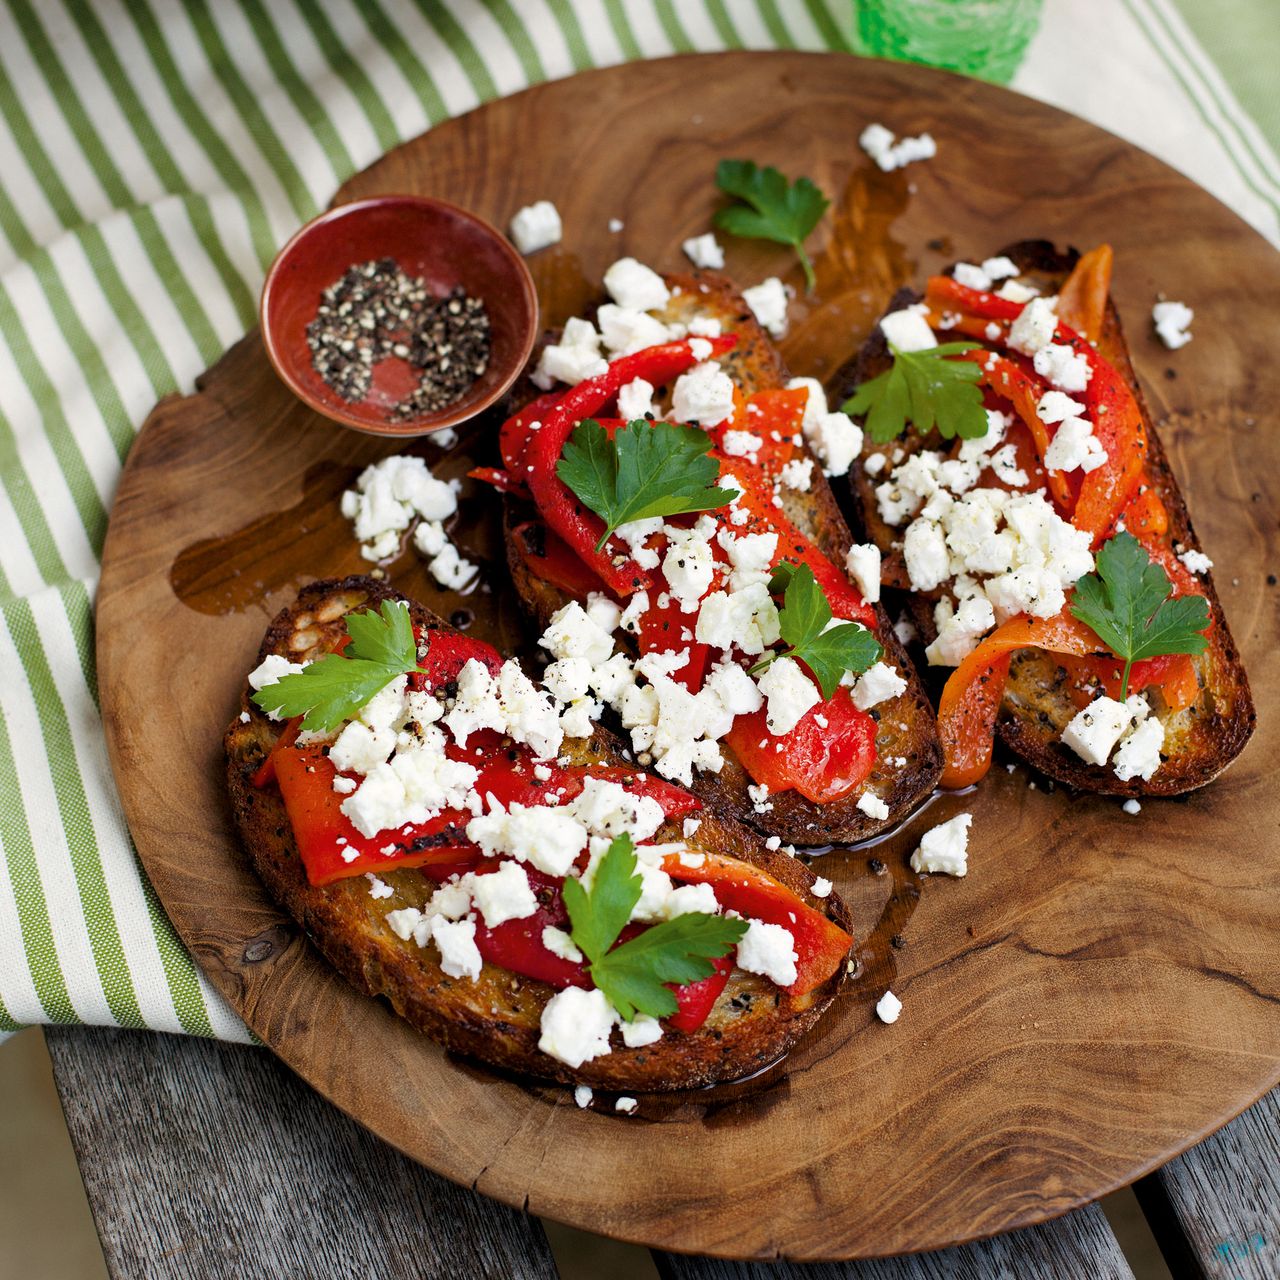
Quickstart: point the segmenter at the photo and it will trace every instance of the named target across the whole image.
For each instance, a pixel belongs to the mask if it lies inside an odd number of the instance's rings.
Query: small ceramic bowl
[[[280,377],[301,400],[320,413],[341,424],[375,435],[410,438],[455,425],[477,415],[506,392],[528,361],[539,327],[536,289],[522,257],[499,231],[477,216],[444,200],[395,194],[335,206],[302,227],[281,250],[266,276],[259,311],[266,352]],[[372,388],[363,401],[349,402],[328,386],[314,368],[306,328],[315,317],[324,291],[354,265],[379,258],[393,258],[409,277],[422,277],[431,293],[443,296],[457,286],[483,302],[489,315],[491,348],[486,370],[459,399],[437,411],[399,422],[389,420],[396,402],[416,385],[416,374],[404,360],[388,359],[376,366]]]

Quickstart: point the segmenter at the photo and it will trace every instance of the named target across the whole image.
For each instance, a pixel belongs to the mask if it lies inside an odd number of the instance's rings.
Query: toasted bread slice
[[[997,728],[1001,741],[1047,776],[1081,790],[1132,797],[1180,794],[1207,784],[1240,753],[1254,730],[1256,717],[1247,678],[1209,572],[1200,576],[1213,621],[1206,652],[1193,658],[1201,692],[1191,707],[1174,712],[1153,692],[1153,711],[1165,728],[1162,764],[1150,780],[1121,781],[1110,768],[1087,764],[1061,742],[1062,731],[1079,710],[1066,691],[1066,673],[1053,654],[1032,648],[1015,653]],[[1153,485],[1168,510],[1170,541],[1187,549],[1199,549],[1190,518],[1132,365],[1116,307],[1109,301],[1098,349],[1126,378],[1142,414],[1149,442],[1147,464]],[[901,533],[880,520],[874,491],[879,480],[868,475],[859,459],[837,492],[852,521],[883,549],[883,581],[892,588],[911,590],[901,549]],[[1078,258],[1076,252],[1059,252],[1047,241],[1026,241],[1002,250],[1046,295],[1058,292]],[[855,358],[832,378],[832,396],[843,401],[860,384],[889,367],[888,348],[878,327]],[[932,608],[942,593],[911,593],[907,601],[917,628],[927,642],[936,634]],[[891,311],[921,300],[918,293],[903,289],[890,303]],[[900,445],[909,452],[926,445],[910,428]],[[868,441],[864,456],[878,448]]]
[[[906,691],[872,711],[878,722],[876,766],[859,794],[821,806],[792,791],[770,795],[771,809],[757,813],[746,790],[752,780],[729,748],[722,744],[725,765],[719,774],[695,775],[691,790],[711,807],[760,831],[795,844],[851,843],[868,838],[901,821],[933,790],[941,770],[941,749],[928,697],[882,606],[876,606],[878,637],[885,649],[885,659],[908,679]],[[723,332],[738,336],[736,348],[719,362],[745,394],[786,386],[789,374],[778,350],[734,286],[722,277],[701,272],[665,278],[674,295],[660,319],[687,324],[696,317],[719,319]],[[810,491],[784,490],[783,513],[837,565],[842,567],[853,538],[819,465],[815,465]],[[516,590],[539,631],[571,597],[530,571],[513,530],[537,516],[530,504],[507,497],[505,503],[508,561]],[[868,791],[888,805],[888,819],[874,820],[857,807],[857,800]]]
[[[444,974],[436,949],[400,940],[384,922],[388,911],[409,906],[422,908],[436,886],[416,869],[380,872],[392,895],[375,901],[363,875],[316,887],[306,877],[278,788],[255,788],[250,779],[271,748],[283,726],[266,718],[252,702],[247,683],[240,702],[249,719],[235,718],[225,736],[227,783],[235,819],[248,857],[271,894],[299,924],[324,955],[355,987],[372,996],[385,996],[398,1013],[448,1049],[504,1069],[546,1079],[632,1092],[694,1087],[751,1073],[782,1056],[817,1020],[843,982],[844,969],[806,996],[792,997],[764,978],[736,969],[705,1025],[692,1035],[669,1029],[658,1042],[643,1048],[622,1048],[572,1070],[538,1050],[540,1017],[555,989],[485,963],[477,982]],[[313,583],[270,624],[258,656],[276,653],[300,662],[329,651],[345,632],[345,614],[401,597],[372,578],[355,577]],[[849,913],[835,894],[823,899],[811,894],[816,877],[797,859],[766,849],[759,836],[729,819],[708,812],[692,837],[685,839],[678,824],[666,823],[654,841],[683,841],[690,849],[722,852],[759,866],[849,931]],[[615,742],[603,731],[589,740],[565,741],[570,763],[624,763]],[[447,625],[420,605],[409,602],[415,626],[435,629]]]

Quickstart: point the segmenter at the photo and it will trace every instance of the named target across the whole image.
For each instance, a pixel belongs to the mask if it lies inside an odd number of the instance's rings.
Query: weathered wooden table
[[[556,1280],[557,1269],[540,1222],[448,1182],[400,1156],[317,1096],[265,1050],[137,1032],[50,1028],[47,1038],[57,1084],[110,1273],[122,1280],[237,1280],[250,1276],[281,1280],[383,1279]],[[1175,1276],[1270,1280],[1280,1276],[1280,1089],[1219,1132],[1137,1185],[1138,1196]],[[1133,1276],[1102,1211],[1094,1205],[1051,1223],[976,1244],[909,1258],[845,1264],[740,1264],[662,1254],[653,1257],[662,1280],[849,1280],[1105,1280]]]

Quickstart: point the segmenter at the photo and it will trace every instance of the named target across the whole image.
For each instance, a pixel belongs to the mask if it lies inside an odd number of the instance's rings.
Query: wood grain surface
[[[516,1211],[481,1199],[412,1163],[328,1106],[268,1054],[247,1046],[127,1031],[50,1029],[46,1036],[76,1156],[112,1280],[243,1280],[421,1280],[422,1276],[492,1280],[556,1280],[558,1273],[540,1223]]]
[[[957,257],[980,258],[1009,241],[1038,235],[1082,246],[1109,239],[1117,251],[1116,293],[1148,392],[1252,676],[1261,727],[1240,761],[1209,789],[1126,816],[1115,801],[1048,790],[1020,768],[996,767],[977,793],[942,797],[876,849],[834,853],[822,865],[858,914],[861,968],[846,997],[783,1065],[751,1084],[643,1106],[632,1121],[575,1108],[567,1094],[524,1087],[447,1058],[376,1003],[360,999],[321,963],[251,876],[233,839],[220,784],[219,739],[269,615],[304,581],[362,567],[335,500],[363,464],[391,450],[315,419],[277,384],[253,334],[204,377],[196,396],[159,405],[130,455],[108,535],[97,617],[103,712],[124,803],[143,862],[176,926],[207,972],[264,1040],[319,1091],[392,1143],[447,1176],[536,1213],[657,1247],[735,1257],[849,1258],[934,1248],[1043,1221],[1151,1170],[1252,1103],[1280,1074],[1277,740],[1275,547],[1280,370],[1273,358],[1280,258],[1232,213],[1155,159],[1079,120],[992,87],[919,68],[827,55],[737,53],[622,66],[539,87],[438,127],[347,184],[339,198],[405,190],[447,196],[502,224],[518,206],[551,195],[564,215],[565,243],[530,260],[549,325],[579,309],[612,259],[629,252],[663,270],[681,266],[680,241],[710,226],[715,161],[736,154],[813,176],[836,203],[813,240],[819,289],[796,303],[784,351],[794,371],[827,376],[851,353],[893,288]],[[516,606],[502,575],[492,501],[469,492],[456,540],[493,564],[482,591],[462,601],[429,588],[411,553],[391,567],[394,585],[508,645],[518,633]],[[969,878],[920,882],[905,867],[921,829],[962,809],[974,812]],[[883,176],[855,146],[870,120],[938,138],[937,159]],[[1196,308],[1195,341],[1174,356],[1158,347],[1143,318],[1161,290]],[[799,284],[792,258],[779,247],[730,242],[727,270],[746,284],[778,270]],[[479,424],[440,468],[455,475],[492,445],[492,424]],[[890,985],[906,1004],[896,1026],[878,1025],[871,1007]]]

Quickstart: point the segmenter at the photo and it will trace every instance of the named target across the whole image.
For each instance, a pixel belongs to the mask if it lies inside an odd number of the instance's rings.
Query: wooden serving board
[[[628,252],[661,269],[682,269],[681,241],[710,227],[716,160],[740,155],[814,177],[835,202],[814,240],[818,293],[797,301],[784,351],[795,371],[826,377],[853,351],[892,290],[958,257],[979,259],[1025,236],[1117,248],[1116,291],[1158,421],[1208,551],[1259,702],[1260,730],[1240,761],[1207,790],[1127,816],[1116,801],[1068,794],[998,765],[976,793],[941,798],[877,848],[833,853],[821,864],[859,916],[861,971],[813,1036],[766,1076],[739,1086],[643,1102],[634,1120],[576,1108],[568,1092],[523,1085],[451,1058],[334,975],[261,890],[237,847],[222,791],[221,737],[269,616],[305,581],[363,568],[336,501],[361,467],[394,447],[329,425],[298,405],[272,375],[256,332],[234,347],[191,396],[158,405],[132,451],[112,516],[98,606],[101,700],[117,778],[138,850],[168,912],[209,976],[268,1045],[326,1097],[396,1146],[447,1176],[529,1211],[655,1247],[741,1257],[843,1258],[930,1249],[1046,1219],[1094,1198],[1162,1163],[1252,1103],[1280,1075],[1280,805],[1273,779],[1280,733],[1274,548],[1280,463],[1280,365],[1274,357],[1280,258],[1228,210],[1154,158],[1081,121],[999,89],[918,68],[829,55],[738,53],[626,65],[543,86],[459,118],[398,149],[344,187],[339,199],[400,190],[448,197],[503,225],[521,204],[551,196],[564,214],[565,243],[531,260],[549,325],[582,308],[609,262]],[[432,589],[411,551],[391,568],[394,584],[511,648],[522,638],[488,496],[468,491],[457,540],[491,562],[484,590],[464,600]],[[918,882],[905,867],[922,827],[966,808],[974,813],[969,877]],[[933,132],[937,159],[883,176],[856,147],[860,130],[877,119],[901,133]],[[1157,346],[1145,318],[1162,289],[1196,308],[1195,341],[1174,356]],[[745,284],[779,271],[800,282],[786,250],[729,241],[728,271]],[[441,463],[456,475],[494,442],[487,421]],[[906,1006],[896,1026],[877,1023],[873,1003],[891,985]]]

